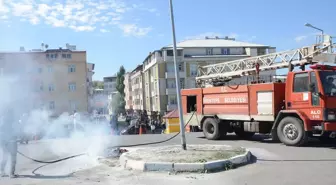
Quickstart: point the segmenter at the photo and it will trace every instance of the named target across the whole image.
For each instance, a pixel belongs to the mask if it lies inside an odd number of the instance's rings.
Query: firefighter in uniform
[[[2,155],[2,157],[0,165],[0,174],[3,178],[5,175],[5,169],[8,159],[9,157],[10,159],[10,166],[9,177],[12,178],[18,177],[15,173],[16,162],[17,154],[17,125],[18,120],[15,119],[15,117],[14,113],[12,109],[8,109],[7,111],[3,113],[0,125],[0,148]]]

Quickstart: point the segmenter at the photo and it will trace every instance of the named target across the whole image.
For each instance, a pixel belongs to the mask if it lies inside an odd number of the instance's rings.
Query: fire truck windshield
[[[336,80],[335,81],[336,75],[336,71],[321,71],[320,74],[320,78],[323,86],[324,92],[326,96],[336,96],[336,84],[335,86]]]

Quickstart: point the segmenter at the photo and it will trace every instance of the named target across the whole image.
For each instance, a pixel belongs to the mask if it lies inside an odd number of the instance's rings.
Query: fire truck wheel
[[[284,117],[280,122],[277,128],[277,134],[280,141],[286,145],[291,146],[301,146],[305,144],[307,142],[308,138],[308,134],[305,132],[303,124],[301,120],[297,118],[293,117]]]
[[[204,121],[203,128],[203,132],[206,138],[210,140],[217,140],[219,139],[221,135],[218,122],[214,119],[210,118],[208,118]]]

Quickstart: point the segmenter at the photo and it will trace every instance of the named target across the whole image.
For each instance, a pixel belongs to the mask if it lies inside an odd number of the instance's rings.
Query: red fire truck
[[[256,133],[267,134],[271,134],[273,139],[277,139],[286,145],[295,146],[301,146],[307,142],[308,137],[317,137],[321,139],[325,139],[336,136],[336,87],[333,82],[336,75],[336,67],[329,65],[320,64],[321,61],[336,63],[334,54],[332,54],[333,45],[331,37],[329,41],[298,49],[289,51],[281,52],[222,63],[204,66],[199,68],[199,73],[196,79],[201,88],[183,89],[181,92],[184,118],[187,120],[193,115],[190,125],[197,125],[203,132],[206,138],[212,140],[216,140],[225,137],[227,133],[234,133],[240,137],[247,139],[251,137]],[[286,80],[280,81],[267,82],[260,79],[259,72],[267,70],[275,70],[282,68],[289,68]],[[239,77],[245,75],[256,75],[255,81],[242,85],[225,85],[232,79]],[[300,66],[301,71],[293,71],[295,66]],[[311,65],[309,70],[305,70],[305,65]],[[192,114],[196,111],[195,115]]]

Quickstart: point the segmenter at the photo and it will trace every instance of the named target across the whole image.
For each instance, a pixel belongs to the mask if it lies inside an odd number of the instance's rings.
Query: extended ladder
[[[328,53],[332,53],[333,45],[330,35],[327,42],[316,44],[310,46],[292,50],[282,52],[278,52],[265,55],[252,57],[236,60],[215,64],[203,66],[200,66],[198,70],[198,75],[196,78],[197,83],[203,86],[206,84],[210,84],[214,81],[222,80],[227,82],[233,78],[249,75],[256,71],[256,66],[258,63],[260,71],[273,70],[290,67],[290,65],[297,66],[304,66],[302,65],[317,63],[321,61],[325,61]],[[336,63],[336,60],[331,62]]]

